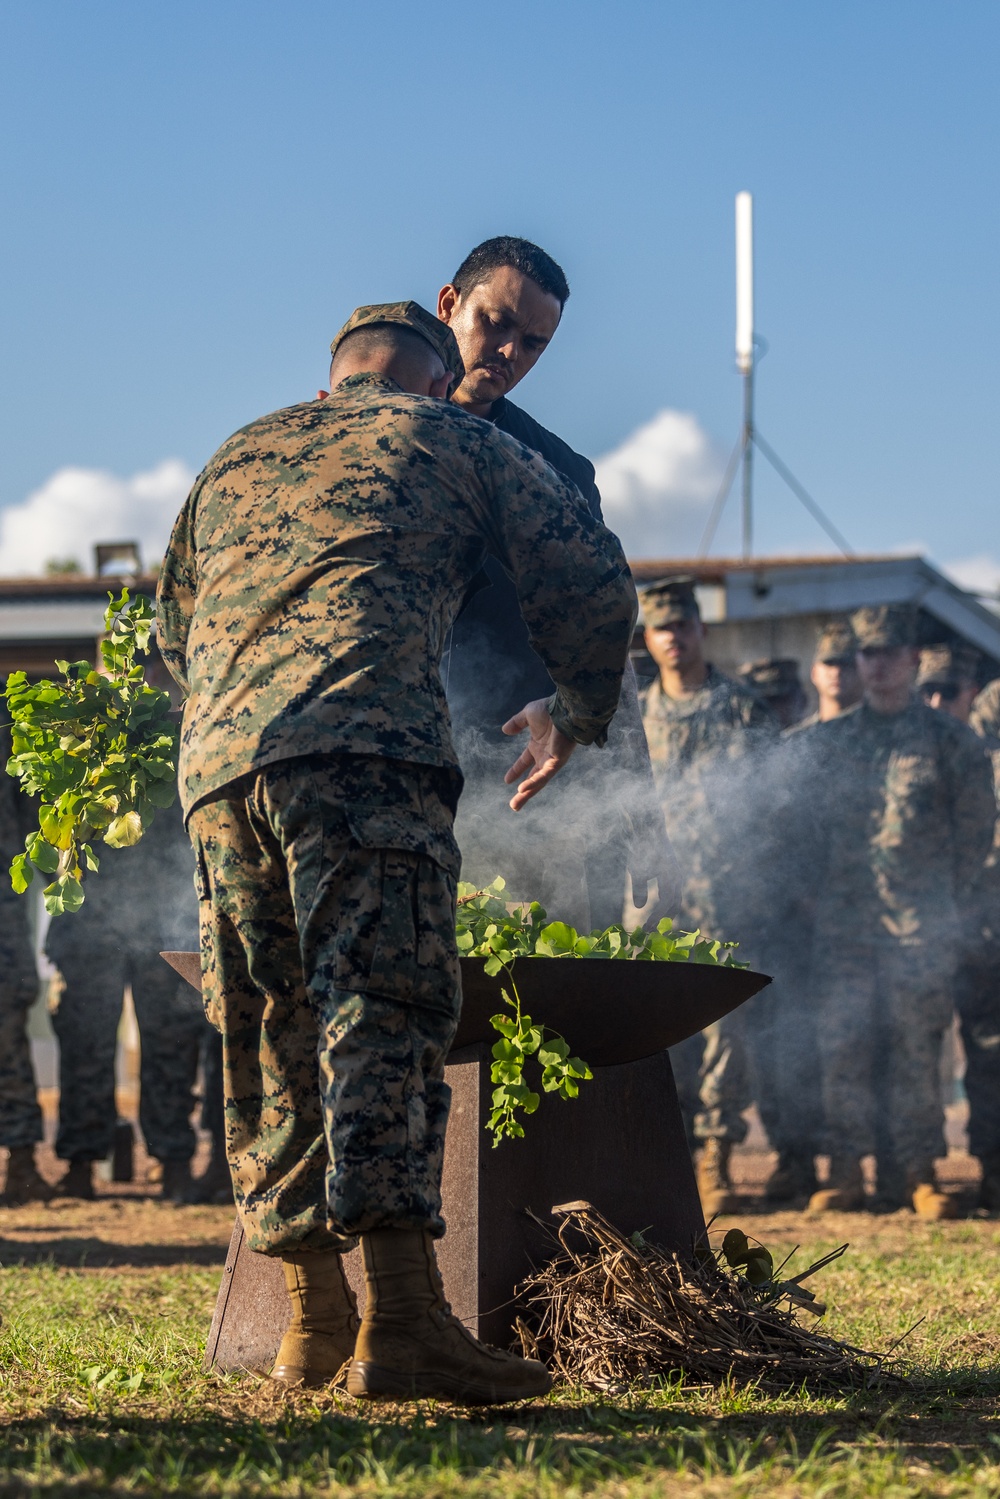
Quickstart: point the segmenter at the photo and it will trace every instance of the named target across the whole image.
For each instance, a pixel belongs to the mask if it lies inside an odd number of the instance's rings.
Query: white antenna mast
[[[753,414],[754,342],[753,218],[753,199],[749,192],[743,191],[737,194],[735,202],[736,256],[736,363],[743,380],[743,423],[741,437],[742,461],[742,554],[745,560],[752,554],[752,455],[754,439]]]
[[[742,466],[742,555],[745,561],[751,557],[753,548],[752,469],[753,450],[755,445],[804,506],[846,557],[854,555],[849,544],[756,428],[754,420],[754,379],[757,344],[754,331],[753,200],[750,192],[742,191],[735,198],[736,262],[736,364],[743,381],[743,418],[740,436],[733,450],[703,534],[698,556],[707,556],[735,478],[737,467]]]

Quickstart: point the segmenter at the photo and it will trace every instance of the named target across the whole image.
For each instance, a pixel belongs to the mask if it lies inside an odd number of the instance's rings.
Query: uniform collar
[[[393,391],[401,391],[402,387],[394,380],[385,374],[374,372],[359,372],[343,379],[335,387],[335,392],[344,389],[351,389],[363,386],[372,386]]]

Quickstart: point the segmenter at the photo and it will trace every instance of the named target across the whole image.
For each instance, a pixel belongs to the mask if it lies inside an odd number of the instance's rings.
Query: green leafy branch
[[[747,967],[734,961],[732,951],[736,944],[702,939],[700,932],[675,931],[669,918],[662,920],[654,933],[614,926],[583,936],[564,922],[549,922],[545,909],[536,901],[526,905],[509,904],[502,898],[507,885],[501,876],[484,889],[460,883],[456,924],[457,945],[461,956],[482,958],[489,977],[506,971],[514,997],[502,990],[505,1002],[515,1011],[514,1018],[502,1014],[491,1017],[491,1025],[501,1036],[492,1049],[491,1079],[495,1085],[487,1128],[493,1132],[495,1147],[504,1138],[523,1138],[524,1132],[517,1110],[529,1115],[538,1109],[539,1095],[525,1082],[525,1062],[535,1055],[542,1067],[542,1089],[568,1099],[578,1097],[579,1083],[594,1076],[586,1062],[572,1055],[565,1038],[533,1023],[532,1018],[522,1013],[512,970],[517,958],[544,957],[689,962]]]
[[[535,1055],[542,1068],[541,1083],[543,1091],[556,1094],[566,1100],[578,1097],[580,1081],[593,1079],[593,1072],[581,1058],[570,1055],[569,1046],[561,1035],[550,1031],[546,1040],[546,1028],[533,1024],[531,1017],[523,1014],[516,986],[511,978],[512,999],[506,988],[501,991],[505,1002],[514,1012],[514,1017],[499,1013],[491,1017],[491,1026],[501,1034],[492,1049],[491,1081],[497,1085],[493,1091],[487,1128],[492,1131],[494,1149],[505,1138],[524,1138],[524,1128],[517,1116],[518,1109],[529,1115],[537,1110],[541,1097],[525,1082],[524,1069],[527,1060]]]
[[[148,601],[123,589],[118,599],[111,594],[104,620],[108,634],[100,645],[103,673],[87,661],[56,663],[63,680],[31,682],[23,671],[8,675],[5,696],[11,719],[12,753],[6,768],[27,794],[39,797],[38,828],[25,838],[25,852],[15,856],[9,870],[15,892],[27,891],[36,871],[53,878],[43,891],[46,909],[53,915],[78,910],[84,900],[83,873],[98,870],[99,862],[92,845],[97,839],[114,848],[137,844],[156,809],[169,806],[175,797],[178,728],[172,720],[170,695],[148,684],[135,656],[148,650],[153,615]]]
[[[733,955],[736,943],[705,939],[699,931],[687,932],[675,928],[670,918],[662,919],[653,933],[638,927],[630,932],[619,924],[583,936],[565,922],[549,922],[545,909],[536,901],[524,906],[504,902],[505,881],[500,876],[484,889],[460,883],[457,916],[458,949],[463,956],[483,956],[487,974],[493,976],[520,956],[686,962],[748,967],[736,961]]]

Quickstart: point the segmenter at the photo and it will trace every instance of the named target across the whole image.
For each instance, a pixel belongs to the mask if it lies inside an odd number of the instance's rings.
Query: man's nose
[[[505,341],[498,346],[497,352],[503,356],[509,363],[516,363],[520,352],[520,342],[516,335],[511,335],[505,339]]]

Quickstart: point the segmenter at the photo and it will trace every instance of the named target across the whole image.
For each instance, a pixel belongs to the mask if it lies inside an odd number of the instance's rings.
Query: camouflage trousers
[[[0,1146],[11,1148],[31,1146],[44,1137],[26,1025],[28,1012],[38,994],[38,975],[22,912],[10,909],[10,902],[3,902],[7,908],[0,913]]]
[[[743,1141],[748,1130],[743,1114],[753,1102],[750,1068],[742,1013],[733,1013],[671,1049],[671,1057],[682,1115],[691,1147],[715,1138],[735,1145]],[[684,930],[700,930],[707,936],[732,937],[737,924],[720,916],[710,879],[700,873],[700,861],[697,856],[685,870],[684,896],[677,924]],[[689,847],[680,854],[682,861],[693,852]]]
[[[57,959],[66,985],[51,1019],[60,1047],[59,1077],[60,1093],[56,1153],[62,1160],[91,1161],[106,1157],[112,1148],[117,1113],[115,1095],[115,1058],[125,985],[131,986],[141,1045],[139,1123],[149,1154],[161,1161],[189,1161],[197,1143],[191,1121],[200,1047],[206,1024],[196,993],[165,964],[156,952],[131,953],[119,947],[83,945],[77,948],[62,944]],[[62,916],[59,921],[72,922],[73,916]]]
[[[873,1152],[879,1160],[880,1181],[908,1168],[924,1168],[944,1151],[939,1073],[942,1038],[953,1012],[949,973],[944,972],[934,951],[917,946],[867,944],[845,936],[843,943],[816,947],[810,988],[815,1001],[822,1084],[826,1151],[855,1159]]]
[[[742,1113],[752,1102],[742,1017],[731,1014],[671,1049],[671,1058],[684,1124],[692,1147],[713,1138],[737,1144],[745,1138],[748,1127]]]
[[[970,950],[959,964],[955,979],[954,990],[966,1060],[965,1087],[969,1103],[969,1151],[995,1171],[1000,1167],[1000,950],[996,943]]]
[[[814,1005],[809,990],[808,933],[798,924],[790,923],[779,941],[766,941],[756,950],[740,948],[739,957],[750,961],[754,969],[772,976],[772,983],[742,1007],[741,1014],[750,1065],[752,1092],[771,1146],[785,1159],[796,1158],[807,1163],[824,1150],[821,1097],[821,1076]]]
[[[227,786],[192,810],[188,823],[198,862],[204,1000],[208,1016],[223,1034],[226,1146],[237,1206],[249,1248],[276,1255],[300,1249],[351,1248],[359,1233],[383,1226],[418,1227],[442,1235],[440,1184],[450,1094],[443,1067],[457,1024],[461,995],[454,925],[458,852],[451,832],[460,779],[449,771],[366,756],[338,755],[284,760]]]

